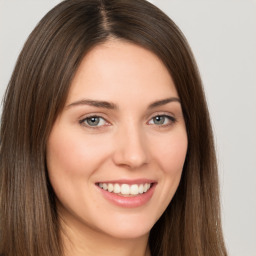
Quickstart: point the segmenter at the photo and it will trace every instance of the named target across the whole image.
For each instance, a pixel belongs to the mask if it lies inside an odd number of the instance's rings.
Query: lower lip
[[[120,207],[128,208],[132,208],[139,207],[144,205],[150,200],[153,195],[156,185],[156,183],[155,183],[151,185],[150,189],[146,192],[145,193],[134,196],[127,196],[129,197],[119,195],[114,193],[109,192],[99,187],[98,187],[103,195],[105,199],[106,199],[112,203]]]

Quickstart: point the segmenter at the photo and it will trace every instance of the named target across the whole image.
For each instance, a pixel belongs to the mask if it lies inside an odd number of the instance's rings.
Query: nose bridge
[[[114,160],[116,164],[128,166],[130,168],[137,168],[147,163],[148,161],[148,155],[146,143],[146,137],[143,131],[143,127],[142,127],[134,122],[127,122],[122,126],[118,128],[115,147]]]

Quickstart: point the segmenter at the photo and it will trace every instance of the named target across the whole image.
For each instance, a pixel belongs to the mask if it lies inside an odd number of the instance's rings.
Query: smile
[[[124,180],[102,181],[95,184],[98,189],[103,197],[109,202],[119,207],[130,208],[140,207],[147,204],[153,196],[157,183],[156,181],[147,179],[138,179],[136,180]]]
[[[122,184],[114,183],[116,184],[110,183],[98,183],[97,185],[102,189],[111,193],[112,193],[125,196],[134,196],[145,193],[150,189],[151,185],[151,183],[137,184]]]

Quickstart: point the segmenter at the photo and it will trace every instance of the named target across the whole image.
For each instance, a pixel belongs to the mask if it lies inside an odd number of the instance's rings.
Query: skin
[[[84,58],[72,82],[65,107],[57,119],[51,132],[47,146],[47,163],[50,181],[58,199],[57,208],[61,218],[62,236],[66,256],[94,255],[112,255],[135,256],[150,255],[148,244],[148,238],[150,230],[171,201],[179,184],[187,150],[187,135],[180,102],[175,86],[167,69],[158,57],[151,52],[139,46],[124,41],[111,39],[103,44],[95,46]],[[129,208],[117,206],[105,198],[96,183],[100,181],[117,180],[150,179],[155,182],[154,194],[147,203],[141,206]],[[95,106],[89,104],[84,100],[103,101],[111,104]],[[95,126],[91,126],[88,117],[95,116],[100,116],[99,123]],[[157,123],[155,116],[160,116],[162,121]],[[171,101],[161,101],[169,98],[175,99]],[[160,101],[159,105],[152,103]]]

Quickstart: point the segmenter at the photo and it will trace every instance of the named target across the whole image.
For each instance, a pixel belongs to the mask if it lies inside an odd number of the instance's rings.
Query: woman
[[[190,49],[181,32],[169,18],[150,3],[142,0],[67,0],[58,5],[45,16],[30,35],[19,57],[5,96],[1,127],[1,240],[0,252],[6,256],[17,255],[175,255],[227,255],[223,240],[220,219],[218,181],[215,155],[210,121],[200,78]]]

